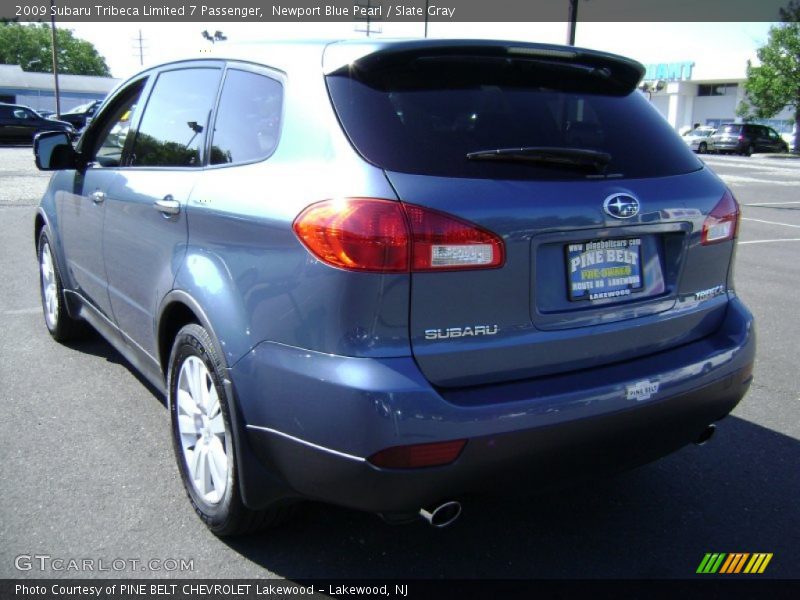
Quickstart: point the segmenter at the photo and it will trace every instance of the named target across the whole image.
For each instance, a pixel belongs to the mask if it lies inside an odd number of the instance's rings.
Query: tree
[[[782,22],[770,28],[767,43],[756,51],[760,65],[755,67],[750,60],[747,66],[747,79],[745,83],[746,98],[737,109],[737,114],[746,119],[755,118],[770,118],[787,107],[793,107],[795,114],[795,127],[800,121],[800,1],[792,0],[780,13]],[[800,153],[800,136],[796,135],[793,150]]]
[[[24,25],[14,22],[0,22],[0,64],[19,64],[24,71],[45,72],[52,72],[52,54],[51,31],[49,24],[36,24]],[[62,74],[109,76],[110,72],[105,60],[90,42],[75,37],[70,29],[57,28],[56,35],[58,50],[58,71]]]

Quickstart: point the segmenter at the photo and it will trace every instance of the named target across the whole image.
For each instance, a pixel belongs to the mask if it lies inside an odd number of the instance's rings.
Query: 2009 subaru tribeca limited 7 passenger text
[[[189,497],[199,515],[218,535],[242,532],[274,523],[296,499],[316,499],[395,517],[420,513],[439,526],[458,516],[460,494],[520,475],[540,486],[643,464],[704,436],[743,396],[750,382],[755,348],[752,317],[734,292],[732,272],[739,208],[729,189],[699,161],[636,89],[644,68],[629,59],[593,51],[537,44],[477,41],[376,41],[246,46],[238,56],[171,63],[142,72],[113,92],[73,149],[62,133],[41,134],[35,148],[38,167],[56,171],[34,220],[45,320],[54,339],[65,340],[86,320],[168,397],[176,457]]]

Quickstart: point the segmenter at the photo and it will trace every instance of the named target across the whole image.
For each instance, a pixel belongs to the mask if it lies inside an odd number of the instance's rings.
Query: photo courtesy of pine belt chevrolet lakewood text
[[[301,500],[316,500],[379,514],[392,523],[421,518],[440,528],[457,520],[467,493],[513,490],[526,482],[534,491],[610,474],[654,460],[693,442],[704,443],[750,387],[755,350],[753,318],[734,290],[733,267],[740,210],[735,198],[636,89],[645,68],[631,59],[591,50],[529,43],[460,40],[362,41],[226,45],[223,56],[167,63],[136,74],[108,96],[74,146],[67,132],[39,132],[33,145],[37,167],[54,172],[34,224],[45,324],[55,341],[68,341],[91,325],[167,398],[177,466],[195,512],[219,536],[253,531],[281,523]]]

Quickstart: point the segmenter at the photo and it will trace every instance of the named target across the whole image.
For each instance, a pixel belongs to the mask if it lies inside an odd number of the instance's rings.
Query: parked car
[[[45,118],[29,107],[23,105],[0,103],[0,143],[32,143],[35,134],[46,131],[58,131],[73,134],[75,129],[68,123]]]
[[[61,119],[68,122],[73,125],[75,129],[79,131],[83,129],[87,123],[93,116],[98,108],[101,104],[101,100],[96,100],[83,104],[73,108],[68,111],[61,114]]]
[[[35,226],[45,324],[55,340],[66,341],[88,322],[167,397],[178,469],[195,512],[218,536],[249,531],[280,521],[292,502],[308,498],[373,512],[395,521],[421,516],[440,527],[458,518],[462,493],[529,481],[537,488],[641,465],[692,442],[705,442],[750,386],[755,349],[753,318],[735,291],[731,274],[740,212],[734,197],[636,90],[645,68],[630,59],[591,50],[519,42],[369,40],[221,48],[225,57],[175,62],[149,69],[129,79],[105,102],[74,148],[63,134],[41,134],[34,149],[38,167],[55,171],[37,212]],[[592,132],[582,147],[565,142],[576,131]],[[642,139],[659,152],[642,151]]]
[[[714,133],[715,129],[711,127],[699,127],[688,131],[683,134],[682,138],[689,148],[700,154],[704,154],[708,152],[708,137]]]
[[[788,145],[775,130],[767,126],[752,124],[722,124],[714,134],[708,137],[708,145],[709,151],[717,153],[728,153],[749,156],[753,153],[760,152],[788,152]]]
[[[46,109],[36,109],[35,112],[44,118],[52,118],[56,117],[56,113],[53,111]]]

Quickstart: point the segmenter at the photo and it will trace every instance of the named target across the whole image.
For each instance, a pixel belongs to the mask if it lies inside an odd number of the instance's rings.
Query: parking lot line
[[[784,223],[764,220],[758,219],[742,217],[742,221],[747,221],[760,222],[758,223],[777,225],[789,227],[796,228],[800,229],[800,225]]]
[[[750,203],[745,204],[742,206],[751,206],[755,207],[764,206],[776,206],[791,205],[795,205],[800,204],[800,201],[787,201],[785,202],[772,202]]]
[[[780,238],[778,239],[755,240],[743,241],[739,241],[738,245],[754,244],[763,243],[786,242],[795,242],[800,241],[800,238]]]
[[[795,186],[798,184],[794,181],[784,181],[739,175],[736,175],[723,173],[718,175],[727,183],[744,184],[761,184],[777,186]]]
[[[32,307],[34,308],[13,309],[4,311],[3,314],[6,315],[21,315],[34,314],[42,311],[42,307]]]

